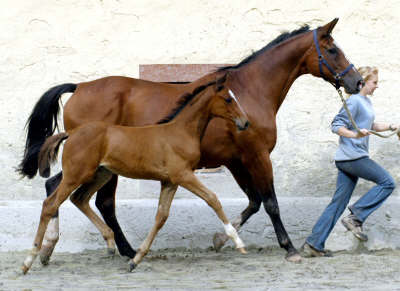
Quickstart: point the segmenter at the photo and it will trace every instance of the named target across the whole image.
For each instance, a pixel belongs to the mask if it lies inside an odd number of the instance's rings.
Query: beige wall
[[[377,65],[380,69],[380,86],[373,99],[379,121],[400,122],[397,111],[400,107],[399,84],[400,47],[398,37],[400,22],[400,4],[397,0],[379,1],[360,0],[316,1],[130,1],[61,0],[57,1],[14,0],[3,3],[0,13],[0,84],[1,88],[0,107],[0,174],[3,178],[0,182],[0,199],[38,199],[43,197],[43,178],[19,181],[13,169],[18,164],[23,151],[24,139],[23,126],[33,106],[43,92],[51,86],[66,82],[82,82],[109,75],[122,75],[138,77],[138,64],[165,63],[237,63],[253,51],[262,47],[284,30],[292,30],[307,22],[313,29],[339,16],[340,20],[333,33],[334,37],[355,65]],[[323,81],[309,76],[305,76],[297,80],[288,95],[278,115],[278,143],[273,154],[273,158],[278,196],[316,196],[331,195],[334,186],[336,170],[332,162],[337,139],[329,130],[330,122],[340,106],[340,101],[334,89]],[[372,136],[371,155],[391,172],[398,184],[400,180],[400,143],[395,139],[381,140]],[[128,183],[122,182],[121,192],[130,187]],[[363,184],[361,191],[369,185]]]

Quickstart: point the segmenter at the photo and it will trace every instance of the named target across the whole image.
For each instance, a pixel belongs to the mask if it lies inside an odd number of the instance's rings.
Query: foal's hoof
[[[226,241],[226,235],[223,233],[215,233],[213,237],[213,242],[214,248],[216,252],[219,252],[224,245]]]
[[[23,275],[25,275],[28,271],[29,269],[30,268],[24,265],[22,265],[21,268]]]
[[[244,247],[240,247],[242,248],[238,248],[239,252],[243,254],[247,254],[247,252]]]
[[[40,259],[40,261],[42,265],[46,266],[48,265],[50,260],[50,256],[42,256],[41,254]]]
[[[133,271],[137,266],[134,262],[130,261],[129,264],[129,272],[133,272]]]
[[[50,258],[53,252],[54,248],[50,247],[42,247],[42,250],[41,248],[39,256],[40,258],[40,262],[45,266],[49,264]]]
[[[285,257],[286,260],[293,263],[300,263],[302,260],[302,258],[300,254],[296,251],[297,252],[288,253]]]

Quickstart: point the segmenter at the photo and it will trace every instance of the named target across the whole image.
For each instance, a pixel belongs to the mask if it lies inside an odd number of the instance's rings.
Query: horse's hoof
[[[219,252],[224,245],[226,241],[225,237],[226,235],[222,233],[215,233],[213,237],[213,242],[214,248],[216,252]]]
[[[129,272],[133,272],[133,271],[137,266],[134,262],[130,261],[129,264]]]
[[[107,248],[107,254],[110,255],[115,255],[116,251],[116,249],[114,248]]]
[[[242,248],[238,248],[239,252],[243,254],[247,254],[247,252],[244,247],[240,247]]]
[[[25,264],[21,266],[21,270],[22,270],[24,276],[28,271],[29,269],[29,267],[25,266]]]
[[[302,261],[302,257],[301,256],[298,252],[293,252],[295,253],[288,253],[285,258],[288,262],[296,263],[300,263]]]

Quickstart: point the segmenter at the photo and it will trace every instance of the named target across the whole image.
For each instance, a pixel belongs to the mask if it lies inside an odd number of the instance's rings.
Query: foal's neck
[[[209,96],[206,91],[206,93],[200,96],[196,96],[177,116],[175,119],[176,126],[183,128],[186,132],[192,135],[201,140],[204,134],[208,124],[212,117],[211,111],[209,105],[213,96]]]

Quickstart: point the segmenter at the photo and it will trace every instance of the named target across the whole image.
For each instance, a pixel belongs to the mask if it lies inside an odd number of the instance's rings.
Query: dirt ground
[[[247,255],[242,255],[232,248],[226,248],[217,254],[213,250],[185,249],[170,249],[150,252],[133,273],[127,273],[127,260],[118,255],[112,256],[105,255],[105,250],[87,251],[80,253],[55,253],[49,265],[45,267],[37,260],[28,274],[23,276],[19,268],[28,252],[0,252],[0,290],[113,290],[128,289],[153,290],[327,290],[400,290],[400,250],[386,250],[371,252],[364,250],[335,253],[333,258],[322,258],[304,259],[299,265],[284,261],[284,251],[276,248],[270,249],[249,248]]]

